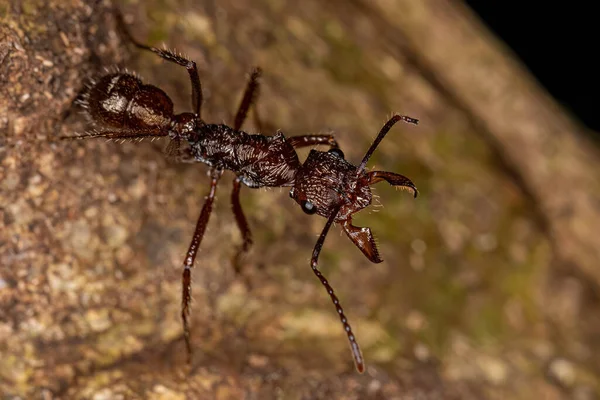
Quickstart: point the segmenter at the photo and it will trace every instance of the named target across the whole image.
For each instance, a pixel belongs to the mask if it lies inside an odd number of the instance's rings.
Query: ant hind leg
[[[61,136],[58,138],[65,140],[76,140],[102,137],[107,139],[107,141],[114,140],[117,142],[120,141],[124,142],[128,140],[136,140],[140,141],[146,138],[150,138],[155,139],[161,137],[168,136],[168,132],[162,131],[135,131],[91,131],[80,135],[72,136]]]
[[[202,91],[197,68],[196,63],[180,55],[165,49],[161,49],[146,45],[137,41],[130,33],[125,23],[122,15],[118,9],[114,9],[118,27],[132,44],[141,49],[153,52],[165,60],[175,63],[186,68],[189,75],[192,87],[192,104],[194,112],[199,118],[201,117]]]

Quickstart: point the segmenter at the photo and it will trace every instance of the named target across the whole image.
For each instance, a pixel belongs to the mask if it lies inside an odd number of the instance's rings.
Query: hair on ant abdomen
[[[131,74],[115,72],[104,76],[92,84],[90,88],[84,95],[82,105],[86,108],[89,119],[97,126],[107,129],[114,129],[119,131],[146,132],[154,131],[159,132],[167,130],[173,119],[173,103],[166,93],[157,87],[150,85],[146,85],[137,77]]]
[[[328,232],[334,222],[339,224],[350,239],[371,262],[378,263],[382,260],[369,227],[357,227],[352,224],[352,215],[370,205],[372,198],[370,186],[381,181],[410,191],[417,197],[417,188],[410,179],[400,174],[384,171],[366,171],[366,164],[377,147],[395,123],[401,121],[417,125],[418,119],[396,114],[385,124],[358,166],[348,162],[332,135],[304,135],[287,138],[281,131],[272,136],[245,133],[241,129],[250,108],[258,95],[261,71],[258,67],[252,71],[232,126],[206,123],[201,117],[202,91],[196,63],[176,53],[139,43],[129,33],[119,12],[116,16],[119,28],[137,48],[153,52],[163,59],[186,68],[189,75],[192,89],[192,111],[174,114],[173,103],[167,94],[158,87],[144,83],[134,74],[124,71],[113,71],[91,82],[80,102],[93,129],[86,133],[69,139],[103,138],[119,140],[169,137],[167,153],[181,161],[203,163],[210,167],[210,187],[183,263],[182,276],[182,301],[181,316],[189,363],[192,358],[193,349],[190,337],[191,272],[211,214],[218,183],[226,169],[234,173],[231,201],[233,212],[243,240],[233,259],[234,270],[240,273],[239,258],[250,249],[252,242],[252,235],[239,198],[242,185],[252,188],[269,187],[289,187],[291,197],[306,214],[317,214],[328,219],[314,247],[310,264],[312,270],[329,294],[347,335],[356,368],[361,374],[366,367],[360,348],[339,300],[330,284],[318,268],[318,258]],[[301,163],[296,152],[298,148],[317,145],[330,146],[327,152],[311,150],[305,162]]]

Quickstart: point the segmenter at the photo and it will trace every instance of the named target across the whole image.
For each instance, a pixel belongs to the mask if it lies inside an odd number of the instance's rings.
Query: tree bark
[[[189,81],[185,70],[131,48],[116,31],[110,2],[89,0],[72,2],[27,0],[0,7],[0,393],[7,398],[278,398],[560,398],[597,392],[599,363],[584,356],[598,350],[593,338],[599,331],[596,302],[586,302],[582,286],[600,284],[598,238],[598,154],[579,126],[546,95],[503,47],[459,4],[440,1],[263,2],[234,0],[221,2],[150,1],[123,8],[135,36],[144,43],[178,49],[198,62],[205,98],[203,116],[208,122],[230,122],[251,68],[258,64],[265,70],[257,107],[270,135],[280,128],[289,136],[333,130],[347,158],[357,164],[391,111],[421,118],[419,128],[393,128],[370,162],[370,167],[402,173],[417,183],[421,196],[416,200],[382,186],[377,190],[385,207],[377,214],[356,216],[377,234],[384,263],[371,265],[345,237],[330,233],[320,258],[324,273],[337,292],[363,350],[368,369],[362,377],[354,371],[344,332],[328,297],[311,273],[308,258],[325,220],[304,215],[284,192],[242,190],[242,203],[254,236],[254,249],[244,261],[243,271],[252,288],[236,277],[229,261],[241,239],[230,210],[227,174],[220,181],[215,208],[193,272],[192,339],[196,354],[193,370],[187,371],[180,319],[181,264],[208,186],[205,166],[172,164],[161,153],[165,143],[106,143],[102,141],[60,141],[57,137],[84,132],[87,125],[72,102],[90,79],[104,73],[104,68],[130,68],[171,95],[179,111],[189,111]],[[553,261],[572,270],[577,280],[559,278],[554,291],[546,291]],[[559,355],[572,372],[565,377],[551,368]],[[244,128],[254,134],[257,125],[251,122]]]

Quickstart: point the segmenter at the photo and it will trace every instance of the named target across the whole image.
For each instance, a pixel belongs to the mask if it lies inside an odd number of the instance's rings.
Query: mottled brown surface
[[[422,193],[418,200],[379,184],[382,212],[358,216],[357,224],[370,226],[377,236],[384,264],[370,264],[344,235],[329,234],[320,262],[339,295],[369,364],[365,376],[355,374],[344,334],[327,295],[308,267],[310,252],[325,220],[305,215],[285,192],[243,190],[243,206],[249,217],[255,244],[244,265],[252,290],[235,278],[229,262],[240,239],[229,208],[230,174],[221,179],[216,208],[194,270],[193,338],[197,355],[194,369],[187,376],[179,316],[181,263],[208,185],[205,166],[170,164],[162,154],[163,143],[59,142],[56,137],[84,130],[75,109],[62,126],[60,122],[86,78],[115,63],[133,69],[171,94],[179,111],[189,110],[189,84],[185,70],[123,46],[105,2],[22,0],[0,5],[0,392],[4,398],[300,399],[597,398],[600,392],[599,364],[598,270],[593,263],[600,245],[594,231],[598,218],[597,151],[580,135],[581,129],[555,106],[479,25],[442,1],[319,2],[251,1],[197,2],[154,1],[121,5],[135,21],[134,35],[153,44],[164,42],[198,61],[206,96],[204,114],[209,122],[230,122],[251,66],[262,65],[264,76],[259,108],[271,131],[281,129],[288,135],[334,131],[348,159],[357,162],[392,111],[420,118],[419,128],[395,127],[369,165],[409,176]]]

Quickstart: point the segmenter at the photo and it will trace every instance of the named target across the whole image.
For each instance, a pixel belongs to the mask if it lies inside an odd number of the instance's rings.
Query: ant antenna
[[[371,156],[379,144],[383,139],[388,132],[398,121],[402,121],[416,125],[418,125],[419,120],[408,116],[400,115],[394,115],[382,128],[379,133],[377,137],[365,155],[362,161],[357,170],[357,176],[360,175],[365,168],[368,161]]]
[[[311,267],[314,273],[326,289],[331,298],[332,301],[335,306],[341,321],[347,334],[351,350],[356,368],[359,373],[363,373],[365,370],[365,365],[361,350],[349,324],[339,300],[335,294],[333,289],[326,278],[323,275],[318,268],[318,258],[328,232],[339,211],[341,206],[339,204],[331,213],[324,228],[317,241],[314,248],[311,260]]]

